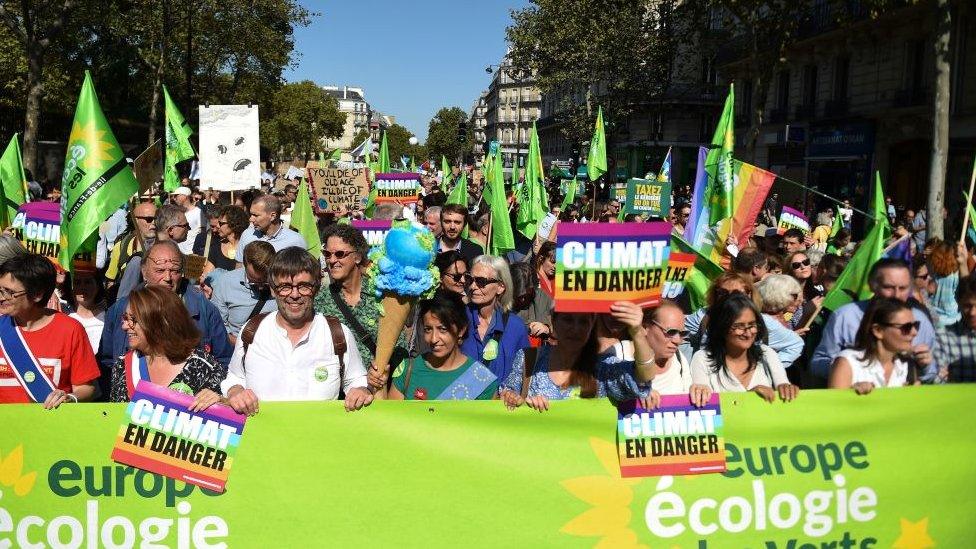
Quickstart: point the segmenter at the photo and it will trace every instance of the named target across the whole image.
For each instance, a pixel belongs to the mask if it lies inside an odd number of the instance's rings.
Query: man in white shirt
[[[191,191],[189,187],[184,186],[180,186],[170,194],[171,202],[183,208],[185,213],[186,219],[189,225],[189,230],[186,239],[179,243],[179,248],[184,255],[189,255],[193,253],[193,245],[197,236],[200,232],[202,224],[201,210],[196,205],[191,198]]]
[[[277,252],[289,247],[296,246],[306,251],[307,247],[305,239],[297,232],[288,228],[281,219],[282,205],[280,199],[272,195],[263,195],[256,198],[250,206],[249,217],[251,224],[243,233],[239,239],[236,254],[236,262],[243,264],[243,251],[247,244],[256,240],[262,240],[271,243]]]
[[[259,400],[278,401],[330,400],[338,398],[341,389],[346,393],[345,404],[347,410],[355,410],[372,403],[373,395],[367,388],[366,374],[353,334],[347,327],[314,312],[313,300],[320,287],[321,269],[318,261],[302,248],[289,247],[276,255],[271,267],[271,285],[278,307],[277,312],[257,316],[246,324],[237,340],[226,378],[221,387],[234,411],[251,415],[258,413]]]

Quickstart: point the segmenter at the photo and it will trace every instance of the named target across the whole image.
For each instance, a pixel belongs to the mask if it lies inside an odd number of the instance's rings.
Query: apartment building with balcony
[[[342,135],[335,139],[327,139],[323,141],[323,146],[327,149],[337,149],[350,150],[359,144],[351,142],[359,130],[369,128],[371,116],[371,109],[369,104],[366,100],[363,88],[359,87],[331,85],[321,86],[327,92],[338,100],[340,112],[346,113],[346,120]]]
[[[491,85],[482,95],[484,100],[485,140],[489,144],[493,141],[497,141],[507,166],[515,165],[522,166],[528,153],[529,139],[532,123],[539,118],[542,99],[533,75],[514,68],[506,56],[498,66],[493,68]]]
[[[469,118],[469,124],[473,130],[473,148],[472,153],[474,162],[479,165],[483,162],[488,149],[487,128],[487,90],[479,96],[472,106]]]

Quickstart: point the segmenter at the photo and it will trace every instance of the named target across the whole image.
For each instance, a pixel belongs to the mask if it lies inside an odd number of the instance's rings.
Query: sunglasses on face
[[[887,323],[882,324],[883,326],[888,327],[895,328],[900,331],[901,335],[908,335],[915,331],[919,329],[920,325],[920,321],[914,321],[901,324]]]
[[[325,259],[330,260],[334,256],[337,260],[341,260],[350,255],[357,252],[348,250],[338,250],[333,252],[326,250],[322,252]]]
[[[465,275],[465,283],[469,285],[473,283],[479,288],[483,288],[491,284],[500,282],[500,280],[491,278],[481,277],[476,277],[468,275]]]
[[[445,273],[444,277],[445,276],[451,280],[456,284],[461,284],[469,275],[466,273]]]
[[[153,216],[135,216],[135,219],[144,221],[146,223],[154,223],[155,217]]]
[[[796,261],[791,263],[791,266],[793,270],[798,269],[802,267],[809,266],[811,265],[810,261],[808,258],[801,261]]]
[[[691,333],[687,330],[673,329],[667,329],[656,321],[651,322],[660,329],[665,336],[669,339],[676,339],[683,340]]]

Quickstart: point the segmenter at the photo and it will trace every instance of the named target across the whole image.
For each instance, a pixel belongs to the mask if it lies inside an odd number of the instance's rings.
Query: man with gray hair
[[[250,207],[249,214],[251,225],[244,231],[239,240],[236,252],[236,260],[239,264],[243,264],[243,250],[251,241],[262,240],[268,242],[278,251],[294,246],[299,247],[307,251],[307,243],[301,235],[285,226],[282,217],[282,205],[281,200],[273,195],[266,194],[255,198]]]
[[[154,243],[145,253],[145,259],[141,268],[144,285],[162,286],[180,295],[190,315],[201,333],[198,349],[211,354],[225,367],[230,361],[232,350],[224,324],[218,310],[201,292],[196,286],[188,284],[184,277],[184,257],[174,241],[165,240]],[[108,396],[107,388],[111,386],[112,365],[129,349],[128,338],[122,327],[121,318],[127,307],[128,295],[122,297],[105,313],[105,322],[99,347],[96,357],[102,370],[103,396]]]
[[[155,242],[171,241],[178,246],[187,239],[190,227],[182,207],[174,204],[166,204],[157,210],[155,220]],[[142,268],[142,253],[131,257],[119,282],[118,298],[125,297],[143,281]]]
[[[423,224],[433,232],[435,239],[440,237],[442,232],[441,219],[440,220],[442,208],[439,206],[433,206],[428,208],[424,211]]]

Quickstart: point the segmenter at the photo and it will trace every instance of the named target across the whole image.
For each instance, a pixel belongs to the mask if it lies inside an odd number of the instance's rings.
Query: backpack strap
[[[247,351],[250,344],[253,343],[257,330],[261,322],[268,316],[269,312],[264,312],[251,317],[245,324],[240,332],[239,336],[242,342],[243,349],[242,366],[243,366]]]
[[[338,358],[340,367],[340,388],[344,379],[345,366],[343,357],[346,353],[348,349],[346,339],[343,331],[341,322],[335,316],[329,315],[324,315],[330,330],[334,351]]]

